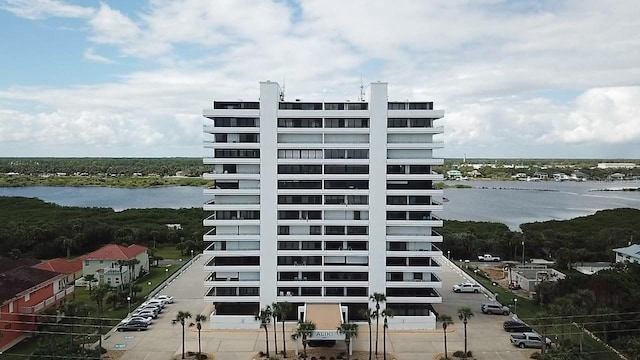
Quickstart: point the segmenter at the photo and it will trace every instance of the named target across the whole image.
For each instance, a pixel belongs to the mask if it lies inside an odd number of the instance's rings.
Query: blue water
[[[595,189],[632,187],[640,187],[640,182],[555,182],[470,181],[466,182],[450,182],[473,186],[473,189],[445,189],[445,196],[449,201],[444,204],[444,211],[439,214],[444,219],[503,222],[513,229],[517,229],[521,223],[551,220],[563,220],[592,214],[599,210],[625,207],[640,208],[640,191],[631,192],[613,191],[589,191]],[[201,187],[172,187],[133,189],[94,187],[25,187],[21,188],[0,188],[0,196],[16,196],[33,197],[65,206],[98,207],[107,207],[119,211],[131,208],[181,208],[198,207],[211,198],[204,195]]]

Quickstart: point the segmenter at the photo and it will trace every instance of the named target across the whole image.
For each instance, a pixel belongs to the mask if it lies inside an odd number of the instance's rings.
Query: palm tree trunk
[[[386,327],[383,327],[383,360],[386,360]]]
[[[264,329],[265,329],[266,345],[266,353],[268,359],[270,356],[269,350],[269,346],[268,329],[266,323]]]
[[[306,339],[304,339],[302,340],[303,346],[303,354],[305,359],[307,358],[306,347],[307,349],[307,344]]]
[[[464,351],[463,358],[466,359],[467,357],[467,322],[465,318],[464,325]]]
[[[277,323],[274,317],[274,322],[273,326],[274,328],[274,348],[276,356],[278,354],[277,333]]]
[[[444,345],[445,355],[445,359],[448,359],[447,343],[446,330],[446,329],[443,329],[444,337]]]
[[[370,360],[372,359],[372,326],[370,321],[369,324],[369,359]]]
[[[198,332],[198,360],[202,359],[201,358],[201,330],[199,327]]]
[[[182,359],[185,359],[185,334],[184,321],[182,321],[182,355]]]
[[[283,347],[283,357],[286,358],[286,342],[285,325],[285,320],[283,316],[282,325],[282,329]]]
[[[350,339],[348,338],[346,340],[347,350],[346,357],[347,355],[347,360],[350,360]]]
[[[379,332],[379,319],[380,318],[376,317],[376,332],[375,341],[376,339],[375,348],[375,354],[377,358],[378,352],[378,342],[379,336],[378,338]]]

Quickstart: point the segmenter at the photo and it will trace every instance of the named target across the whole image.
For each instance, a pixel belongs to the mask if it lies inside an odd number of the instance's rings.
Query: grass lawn
[[[175,248],[175,245],[161,245],[163,246],[159,246],[156,250],[156,256],[160,256],[165,259],[178,259],[183,258],[181,259],[188,260],[190,256],[191,255],[182,255],[179,250]]]

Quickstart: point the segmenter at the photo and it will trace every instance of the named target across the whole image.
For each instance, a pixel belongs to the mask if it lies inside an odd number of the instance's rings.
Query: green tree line
[[[202,236],[206,230],[202,225],[202,220],[205,216],[204,210],[197,208],[169,209],[133,209],[117,212],[109,208],[63,207],[32,198],[12,197],[0,197],[0,253],[8,257],[19,258],[28,256],[43,259],[78,255],[95,250],[105,244],[114,243],[126,245],[137,243],[151,247],[161,243],[174,244],[184,251],[202,249]],[[165,224],[181,224],[182,229],[170,229]]]

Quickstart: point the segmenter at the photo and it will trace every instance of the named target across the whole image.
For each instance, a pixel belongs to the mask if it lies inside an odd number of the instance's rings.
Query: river
[[[464,182],[448,182],[448,184],[465,184],[474,188],[457,189],[453,188],[445,189],[445,196],[448,201],[444,203],[444,211],[438,214],[445,219],[501,222],[516,230],[521,223],[551,220],[564,220],[580,216],[589,215],[599,210],[625,207],[640,208],[640,191],[591,191],[596,190],[620,188],[640,188],[640,181],[610,182],[559,182],[468,181]],[[0,188],[0,196],[15,196],[34,197],[64,206],[97,207],[107,207],[119,211],[131,208],[179,208],[200,207],[208,198],[199,187],[172,187],[127,189],[121,188],[93,187],[23,187],[19,188]]]

